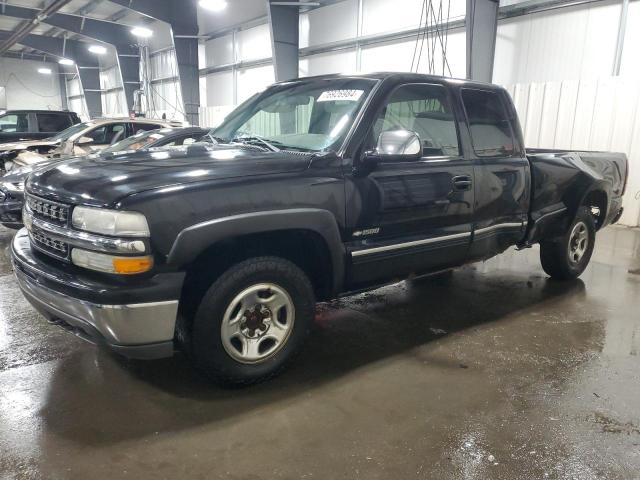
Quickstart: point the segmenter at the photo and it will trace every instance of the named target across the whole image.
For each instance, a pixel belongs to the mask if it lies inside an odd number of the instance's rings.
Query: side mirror
[[[83,136],[76,141],[77,146],[78,145],[88,145],[94,143],[94,139],[89,137]]]
[[[375,151],[366,152],[363,159],[364,165],[373,166],[383,162],[403,162],[416,161],[420,159],[422,155],[422,143],[417,133],[407,130],[399,129],[384,131],[379,135]]]

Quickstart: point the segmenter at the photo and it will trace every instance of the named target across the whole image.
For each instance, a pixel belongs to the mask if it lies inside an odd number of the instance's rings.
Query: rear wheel
[[[224,383],[248,384],[263,380],[278,373],[298,350],[312,325],[315,303],[313,289],[308,278],[300,268],[287,260],[276,257],[258,257],[243,261],[223,273],[211,286],[205,294],[197,310],[194,320],[192,339],[192,354],[195,364],[210,378]]]
[[[575,279],[585,270],[591,258],[595,244],[595,221],[588,207],[580,207],[573,222],[565,235],[552,241],[541,242],[540,258],[544,271],[553,278],[563,280]]]

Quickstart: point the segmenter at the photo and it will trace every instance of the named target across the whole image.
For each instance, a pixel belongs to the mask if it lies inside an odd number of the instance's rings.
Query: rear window
[[[70,116],[66,114],[57,114],[37,113],[38,128],[40,132],[49,132],[53,133],[62,131],[71,126],[72,122]]]
[[[7,114],[0,117],[0,132],[29,132],[28,119],[28,114]]]
[[[499,95],[495,92],[472,89],[462,89],[462,98],[468,119],[470,132],[475,153],[480,157],[512,156],[515,151],[512,129],[503,103]]]

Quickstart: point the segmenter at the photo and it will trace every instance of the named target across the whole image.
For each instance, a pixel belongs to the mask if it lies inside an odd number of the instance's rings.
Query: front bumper
[[[148,359],[172,356],[174,349],[173,341],[178,310],[178,300],[184,274],[159,274],[135,286],[104,284],[66,272],[62,268],[57,269],[32,251],[25,228],[16,234],[12,243],[12,259],[17,280],[22,292],[31,305],[51,322],[94,344],[104,344],[127,357]],[[136,302],[126,301],[137,298]]]

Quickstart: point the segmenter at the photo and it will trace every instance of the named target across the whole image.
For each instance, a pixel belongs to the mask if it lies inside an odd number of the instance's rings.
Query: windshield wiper
[[[278,142],[274,141],[268,141],[262,137],[255,135],[250,135],[252,136],[236,137],[231,141],[241,143],[252,144],[259,143],[263,145],[273,152],[280,152],[280,148],[277,147],[273,144],[278,144],[282,146],[282,144]]]

